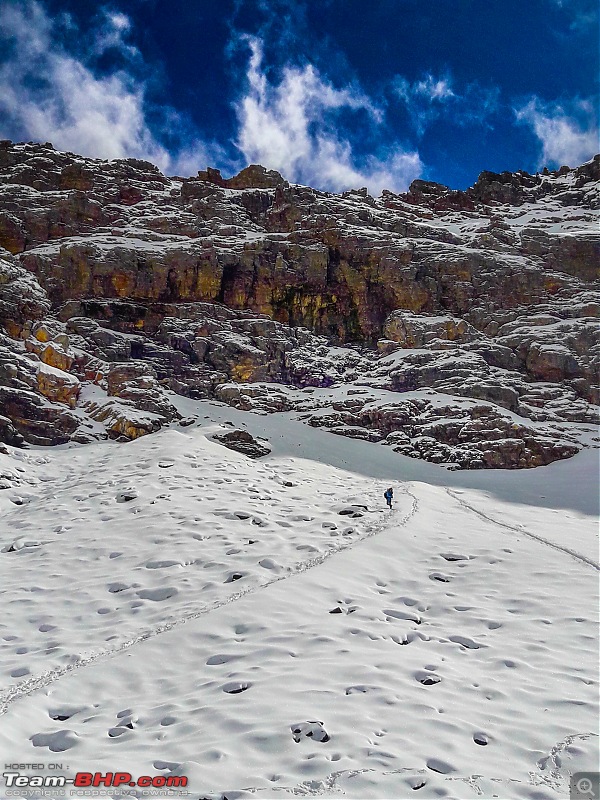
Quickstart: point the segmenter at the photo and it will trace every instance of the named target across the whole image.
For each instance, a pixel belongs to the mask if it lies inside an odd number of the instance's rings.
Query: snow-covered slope
[[[597,761],[597,533],[591,493],[577,494],[598,468],[591,449],[550,466],[524,472],[454,473],[392,453],[376,444],[328,435],[281,415],[260,416],[208,402],[181,401],[181,413],[196,412],[197,424],[159,432],[124,445],[113,441],[2,453],[0,564],[3,577],[0,748],[6,763],[62,763],[64,773],[127,771],[134,775],[186,775],[192,798],[321,796],[358,798],[447,797],[564,798],[572,772],[595,768]],[[256,462],[227,449],[211,438],[234,424],[270,441],[271,455]],[[386,511],[382,493],[391,483],[396,491],[393,512]],[[131,796],[144,796],[142,790],[126,787]]]

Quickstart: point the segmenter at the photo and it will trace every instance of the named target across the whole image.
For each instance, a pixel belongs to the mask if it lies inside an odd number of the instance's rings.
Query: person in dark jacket
[[[392,509],[393,490],[390,486],[386,491],[385,490],[384,497],[389,508]]]

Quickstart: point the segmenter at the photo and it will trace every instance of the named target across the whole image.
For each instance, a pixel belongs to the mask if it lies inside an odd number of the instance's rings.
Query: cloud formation
[[[221,155],[220,149],[202,140],[183,115],[168,106],[152,107],[153,117],[159,121],[160,130],[153,129],[148,122],[147,84],[134,67],[134,61],[149,73],[139,51],[127,41],[132,24],[126,15],[113,11],[104,13],[98,25],[89,35],[86,58],[68,51],[63,41],[76,42],[81,34],[69,18],[50,19],[42,5],[34,0],[5,4],[0,10],[0,42],[4,47],[4,58],[0,66],[0,137],[16,140],[50,141],[58,148],[89,156],[109,159],[135,157],[150,160],[165,171],[195,171]],[[96,69],[94,60],[110,49],[131,69],[117,68],[103,75]],[[169,149],[162,143],[160,133],[167,134],[177,130],[178,143]]]
[[[11,1],[0,8],[0,42],[4,49],[0,77],[4,90],[0,97],[0,137],[16,140],[51,141],[57,148],[106,159],[134,157],[150,160],[164,171],[189,174],[210,163],[232,172],[253,161],[281,171],[290,180],[336,191],[365,185],[376,194],[384,188],[400,190],[423,171],[418,153],[395,145],[387,148],[382,158],[372,155],[358,156],[349,140],[340,132],[340,115],[350,113],[365,132],[382,123],[382,112],[356,84],[337,89],[310,64],[303,67],[284,66],[279,82],[269,82],[263,64],[262,42],[256,38],[244,37],[250,50],[244,94],[236,102],[239,127],[235,139],[237,154],[231,157],[222,146],[206,141],[185,116],[167,105],[152,104],[148,97],[149,68],[138,49],[130,43],[131,20],[116,9],[103,12],[78,54],[76,49],[83,36],[69,17],[50,18],[39,0]],[[112,69],[100,71],[97,60],[110,52]]]
[[[366,93],[359,82],[338,76],[352,74],[350,69],[332,69],[331,60],[318,60],[320,67],[297,58],[302,44],[281,0],[281,14],[271,14],[273,0],[259,0],[263,22],[253,36],[232,28],[231,39],[224,47],[232,65],[237,62],[243,80],[235,85],[236,96],[229,95],[225,86],[216,118],[233,108],[237,116],[229,139],[217,145],[185,114],[168,104],[160,69],[154,69],[134,43],[133,21],[115,6],[100,8],[91,29],[83,30],[66,14],[49,17],[42,0],[0,0],[0,139],[51,141],[56,147],[94,157],[109,158],[137,157],[155,162],[164,172],[188,175],[210,164],[230,175],[253,161],[280,171],[288,180],[334,191],[365,186],[375,195],[385,188],[400,191],[426,171],[415,144],[408,145],[391,126],[401,124],[418,144],[426,129],[438,121],[444,131],[451,125],[507,129],[512,123],[531,130],[540,142],[540,165],[580,164],[598,149],[593,103],[582,101],[551,105],[534,96],[517,105],[501,98],[499,89],[473,82],[460,85],[448,70],[438,74],[428,70],[412,82],[401,76],[379,81],[379,101]],[[430,146],[430,136],[421,147]]]
[[[291,181],[313,185],[335,191],[366,185],[372,193],[380,193],[382,189],[400,190],[421,173],[422,165],[417,152],[403,149],[399,144],[388,149],[384,158],[370,156],[361,158],[354,152],[351,143],[343,136],[339,122],[341,113],[353,112],[358,124],[364,128],[381,124],[382,113],[357,85],[349,85],[339,90],[325,79],[314,66],[284,66],[279,81],[270,83],[263,65],[262,43],[255,37],[246,37],[251,52],[246,74],[247,89],[237,104],[239,127],[237,145],[246,160],[278,170]]]
[[[560,104],[548,104],[535,97],[521,107],[514,109],[515,114],[518,121],[529,126],[541,144],[541,151],[538,167],[564,165],[575,166],[589,159],[598,152],[598,128],[595,120],[594,103],[590,101],[581,101],[572,105],[571,114]]]
[[[94,74],[93,68],[67,52],[58,41],[58,23],[51,21],[39,3],[28,2],[4,6],[0,12],[0,30],[11,55],[0,67],[0,79],[3,89],[0,99],[1,135],[7,138],[29,138],[52,141],[57,147],[99,157],[114,158],[130,156],[148,158],[162,166],[169,163],[168,153],[156,140],[146,123],[144,108],[144,86],[135,82],[132,76],[122,70],[103,76]],[[100,51],[108,46],[121,47],[126,29],[122,15],[116,15],[102,26],[96,44]]]
[[[393,88],[396,96],[405,106],[412,124],[418,135],[422,135],[428,126],[439,118],[446,117],[459,126],[474,123],[486,124],[498,109],[500,92],[497,87],[487,88],[474,81],[459,89],[455,86],[451,74],[447,72],[439,77],[427,72],[418,80],[411,82],[402,76],[396,76],[393,82]]]

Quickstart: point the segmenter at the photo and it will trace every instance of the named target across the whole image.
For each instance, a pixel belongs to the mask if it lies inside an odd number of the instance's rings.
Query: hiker
[[[384,497],[389,508],[392,509],[393,488],[389,487],[386,491],[385,490]]]

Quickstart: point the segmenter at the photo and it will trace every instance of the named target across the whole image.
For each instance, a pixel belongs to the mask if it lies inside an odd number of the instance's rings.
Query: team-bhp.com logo
[[[105,773],[77,772],[74,778],[68,778],[63,775],[25,775],[19,772],[3,772],[6,788],[64,788],[69,787],[86,789],[104,787],[116,788],[123,787],[158,788],[186,788],[188,780],[186,776],[149,776],[145,775],[134,779],[129,772],[114,771]]]

